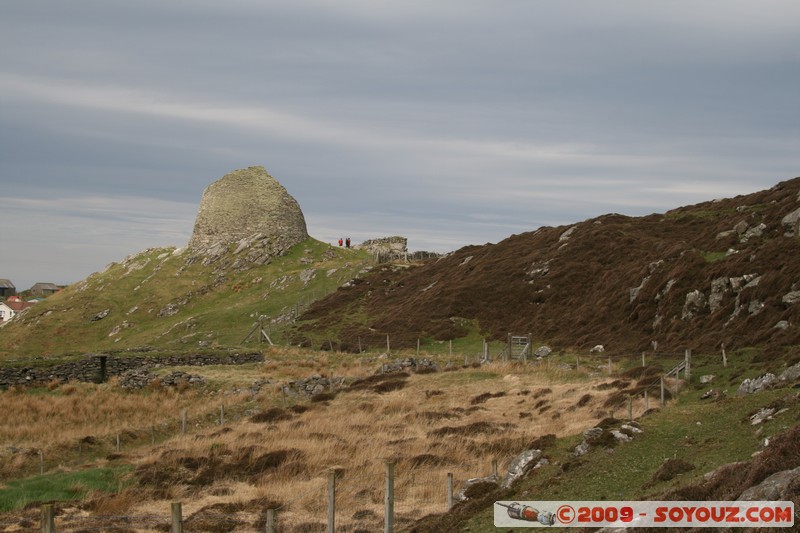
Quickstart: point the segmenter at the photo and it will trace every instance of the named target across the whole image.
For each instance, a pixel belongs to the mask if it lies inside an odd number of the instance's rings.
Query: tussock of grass
[[[98,468],[76,472],[58,472],[7,482],[0,486],[0,512],[6,512],[23,507],[33,502],[43,502],[55,500],[75,500],[83,498],[91,491],[111,492],[119,489],[122,485],[121,476],[129,469],[122,467],[115,468]]]

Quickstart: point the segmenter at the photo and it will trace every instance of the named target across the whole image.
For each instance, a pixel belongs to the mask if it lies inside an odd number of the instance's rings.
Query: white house
[[[6,323],[13,318],[16,314],[25,309],[34,305],[34,303],[22,301],[13,297],[4,302],[0,302],[0,324]]]

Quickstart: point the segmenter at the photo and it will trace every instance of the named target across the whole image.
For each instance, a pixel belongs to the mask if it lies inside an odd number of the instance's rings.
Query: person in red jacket
[[[343,244],[343,239],[341,238],[340,239],[339,237],[338,244],[340,248]]]

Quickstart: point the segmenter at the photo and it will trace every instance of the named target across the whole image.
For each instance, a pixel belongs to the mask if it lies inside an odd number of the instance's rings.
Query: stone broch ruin
[[[195,256],[201,256],[210,261],[233,250],[236,255],[247,250],[245,257],[249,263],[264,264],[272,257],[284,254],[292,247],[308,238],[305,220],[298,203],[275,178],[268,174],[263,165],[232,171],[208,186],[204,191],[191,238],[188,245],[189,251]]]

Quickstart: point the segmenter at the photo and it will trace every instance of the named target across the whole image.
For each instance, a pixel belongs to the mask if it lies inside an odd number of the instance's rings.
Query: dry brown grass
[[[0,393],[0,403],[3,407],[3,417],[0,429],[0,477],[11,479],[37,472],[39,468],[39,450],[43,451],[46,470],[62,465],[79,464],[105,457],[115,458],[116,439],[119,435],[121,450],[126,453],[144,445],[149,445],[154,433],[158,441],[167,438],[180,430],[182,410],[187,410],[187,427],[195,430],[214,424],[223,402],[228,409],[246,400],[247,396],[231,395],[211,395],[191,388],[184,390],[152,388],[136,392],[124,391],[112,383],[102,385],[70,383],[59,387],[45,387],[46,392],[27,391],[18,387]]]
[[[513,456],[556,438],[579,433],[610,414],[603,404],[617,389],[596,386],[605,381],[561,370],[506,363],[430,374],[372,376],[370,366],[351,362],[345,370],[335,355],[301,358],[275,349],[265,364],[227,374],[221,369],[202,369],[212,384],[205,391],[149,389],[131,394],[111,385],[72,384],[50,387],[42,395],[9,390],[1,395],[9,410],[9,423],[0,427],[0,439],[22,447],[62,449],[83,440],[87,448],[104,438],[135,428],[150,428],[152,424],[171,423],[171,438],[151,448],[148,433],[137,440],[130,430],[123,461],[133,463],[132,486],[113,496],[94,495],[82,507],[91,514],[164,515],[171,501],[183,501],[185,518],[197,528],[212,531],[214,520],[235,523],[236,532],[263,529],[266,508],[278,508],[281,527],[291,531],[313,530],[325,520],[328,473],[337,470],[337,526],[347,531],[375,531],[382,527],[386,461],[395,464],[396,521],[400,526],[429,514],[446,512],[447,473],[453,473],[457,487],[469,478],[490,475],[492,460],[498,459],[501,476]],[[218,394],[216,386],[236,386],[264,377],[302,378],[316,373],[327,375],[332,369],[335,374],[362,378],[350,388],[313,401],[285,398],[276,386],[267,386],[259,396],[240,398],[258,408],[221,429],[214,418],[222,402],[229,406],[233,398]],[[179,435],[180,410],[190,411],[189,435]],[[0,465],[6,474],[21,470],[17,454]]]
[[[494,365],[488,368],[365,381],[363,386],[339,393],[332,401],[307,404],[307,410],[274,405],[265,399],[262,412],[271,414],[235,425],[232,430],[202,437],[178,437],[138,459],[139,472],[145,480],[139,488],[152,494],[132,511],[136,514],[163,512],[171,499],[183,499],[186,516],[208,514],[208,509],[235,503],[243,523],[265,511],[265,501],[280,508],[280,522],[292,530],[310,529],[309,523],[324,523],[328,472],[337,469],[337,524],[349,531],[381,529],[386,461],[395,463],[395,506],[399,523],[446,510],[447,472],[453,473],[457,483],[490,473],[492,459],[499,459],[501,475],[510,460],[546,434],[561,436],[577,433],[599,420],[591,402],[586,408],[574,409],[586,389],[564,381],[558,374],[542,374],[524,366]],[[545,396],[552,409],[541,415],[531,409],[537,401],[526,391],[552,389]],[[401,381],[405,386],[384,390],[377,384]],[[533,411],[521,424],[519,412]],[[480,405],[470,405],[470,398],[482,397]],[[606,393],[596,393],[597,400],[605,399]],[[553,412],[563,413],[553,420]]]

